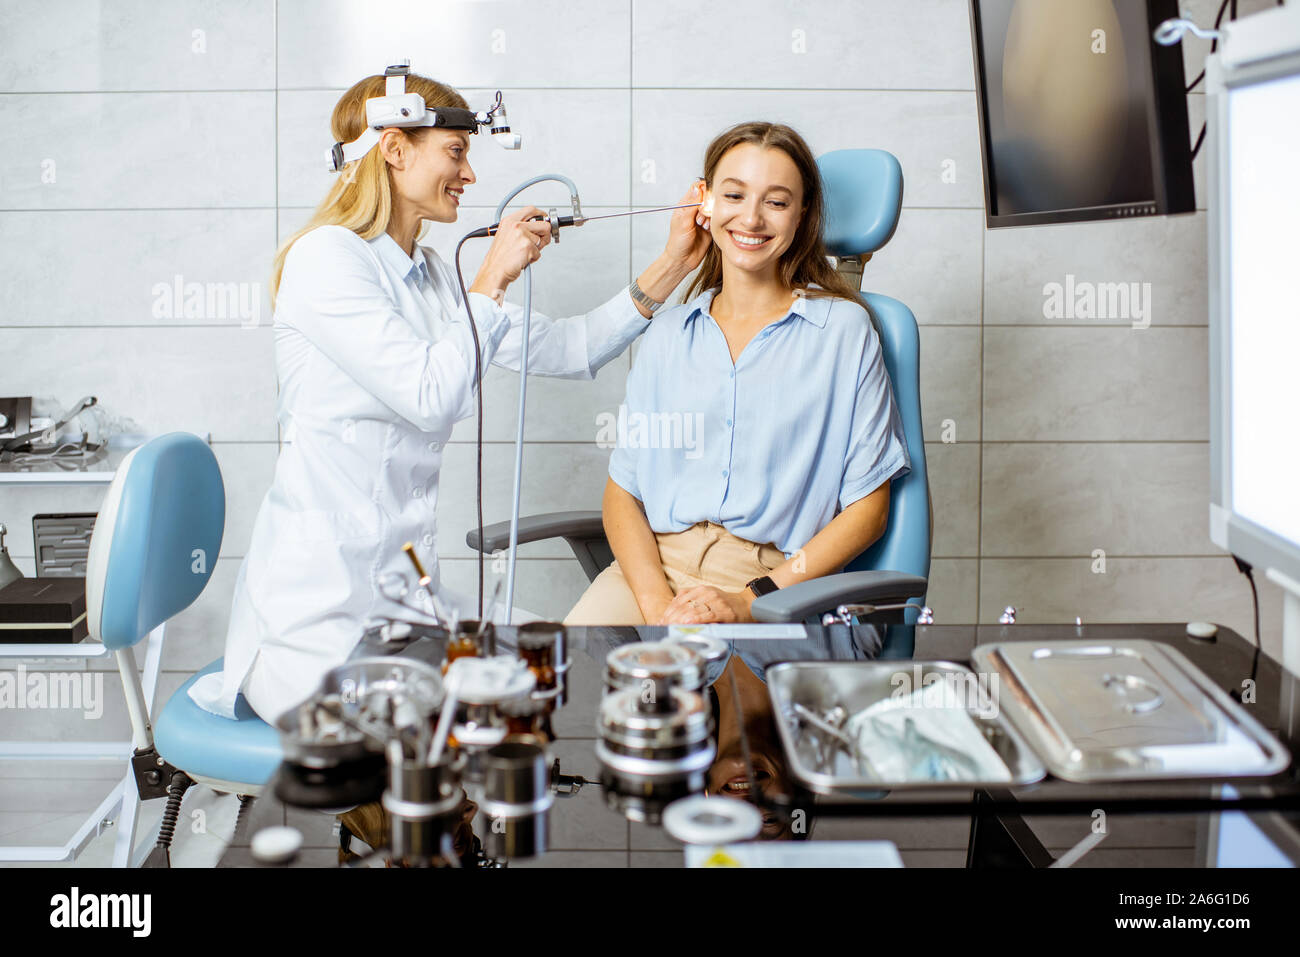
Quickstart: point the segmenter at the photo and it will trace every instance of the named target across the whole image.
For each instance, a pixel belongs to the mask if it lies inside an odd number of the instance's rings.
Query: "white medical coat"
[[[474,345],[453,272],[431,248],[417,246],[413,260],[386,234],[367,242],[345,227],[324,225],[299,238],[287,256],[277,297],[274,326],[282,446],[271,486],[260,507],[234,590],[223,671],[202,677],[190,689],[192,699],[207,710],[232,718],[240,690],[257,713],[269,721],[315,692],[325,672],[346,660],[370,621],[387,616],[411,619],[415,613],[383,594],[379,583],[394,572],[413,577],[401,545],[414,542],[440,599],[455,605],[463,617],[474,617],[478,609],[463,607],[468,598],[440,585],[435,520],[442,452],[456,422],[474,415]],[[588,315],[556,320],[534,313],[530,328],[529,373],[587,380],[649,326],[625,290]],[[522,352],[522,308],[470,293],[485,369],[489,362],[518,371]]]

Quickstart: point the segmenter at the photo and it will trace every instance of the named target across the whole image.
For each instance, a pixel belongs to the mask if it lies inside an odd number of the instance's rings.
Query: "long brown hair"
[[[281,245],[275,256],[271,284],[271,296],[274,303],[288,250],[303,234],[322,225],[340,225],[350,229],[366,240],[373,239],[387,229],[392,213],[391,173],[377,145],[359,159],[348,163],[339,173],[309,222]],[[349,143],[356,139],[366,127],[365,103],[367,99],[385,95],[386,81],[384,76],[375,75],[363,79],[347,90],[335,105],[331,118],[331,131],[335,142]],[[416,74],[406,76],[406,91],[419,94],[430,108],[468,108],[465,100],[453,87]],[[421,136],[427,127],[401,130],[407,136]]]
[[[723,156],[737,145],[753,144],[766,149],[780,149],[788,155],[799,171],[803,187],[805,208],[793,241],[779,261],[778,276],[787,287],[805,289],[807,295],[840,297],[859,303],[858,291],[828,263],[822,235],[825,212],[823,186],[815,158],[803,138],[789,126],[759,121],[737,124],[716,137],[706,149],[704,176],[707,187],[712,190],[715,172]],[[722,285],[722,258],[716,241],[706,253],[698,273],[681,301],[686,303],[701,292]],[[822,289],[807,288],[814,283]]]

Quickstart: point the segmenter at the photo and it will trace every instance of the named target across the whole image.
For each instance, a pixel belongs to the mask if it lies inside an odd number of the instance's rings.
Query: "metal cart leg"
[[[993,808],[993,800],[987,791],[976,791],[972,807],[971,827],[966,866],[969,869],[1021,869],[1049,867],[1053,861],[1052,857],[1018,814],[997,813]],[[997,799],[1004,802],[1012,798],[1009,793],[999,792]]]

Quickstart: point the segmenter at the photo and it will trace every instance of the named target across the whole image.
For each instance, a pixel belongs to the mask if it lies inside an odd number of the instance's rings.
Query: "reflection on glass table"
[[[970,819],[969,865],[1005,860],[1008,846],[1024,861],[1044,865],[1061,856],[1007,823],[1024,815],[1085,816],[1101,805],[1117,818],[1184,813],[1189,821],[1218,820],[1218,811],[1247,811],[1281,817],[1300,806],[1292,765],[1278,774],[1234,779],[1232,791],[1211,780],[1073,783],[1032,769],[1032,750],[1007,762],[1012,780],[975,775],[968,756],[940,731],[900,712],[887,719],[882,740],[894,735],[916,772],[916,787],[837,789],[815,793],[795,770],[769,682],[783,670],[832,661],[860,668],[874,668],[880,636],[872,626],[797,626],[805,637],[730,638],[680,675],[680,686],[667,691],[662,676],[635,671],[642,657],[670,665],[682,656],[658,650],[662,641],[684,637],[661,627],[565,629],[561,686],[545,714],[551,733],[543,734],[538,714],[511,713],[514,731],[539,749],[512,762],[493,754],[512,787],[530,789],[539,834],[513,847],[538,851],[537,865],[560,864],[579,853],[624,866],[639,844],[661,854],[680,845],[659,827],[665,805],[688,792],[753,805],[762,813],[758,840],[823,840],[818,830],[840,840],[880,837],[882,824],[891,818]],[[915,660],[887,663],[889,673],[925,675],[938,663],[966,670],[974,647],[1009,641],[1119,640],[1137,637],[1174,646],[1221,688],[1235,688],[1251,670],[1253,648],[1224,628],[1215,642],[1193,642],[1179,625],[1049,626],[941,626],[918,627]],[[663,751],[621,752],[684,763],[641,767],[698,769],[636,789],[629,786],[628,764],[611,768],[601,747],[617,742],[601,724],[603,704],[614,694],[632,695],[624,711],[638,728],[650,727],[642,716],[665,713],[663,702],[694,686],[702,716],[664,725]],[[483,810],[481,757],[470,756],[455,820],[455,847],[441,863],[492,865],[506,862],[493,830],[501,821]],[[440,668],[448,648],[444,633],[419,625],[374,630],[356,655],[398,655]],[[1255,717],[1285,741],[1288,737],[1275,718],[1293,683],[1267,658],[1259,670]],[[285,805],[269,794],[260,799],[222,862],[228,867],[253,863],[246,842],[261,821],[285,817]],[[833,722],[822,743],[839,735],[855,741],[867,724],[879,732],[881,715],[847,708],[842,716],[819,710],[814,719]],[[362,805],[347,818],[361,830],[367,812],[374,820],[366,835],[382,849],[393,822]],[[497,627],[497,654],[513,656],[519,646],[519,628]],[[1294,827],[1287,826],[1273,839],[1283,854],[1298,857]],[[980,733],[1005,762],[1012,755],[994,734]],[[1209,848],[1198,836],[1194,859],[1209,864]],[[375,859],[357,837],[355,862]],[[618,671],[609,664],[621,657],[633,662]],[[702,725],[710,730],[703,746],[696,730]],[[853,762],[852,748],[844,747],[839,758]],[[640,656],[637,644],[655,653]],[[547,788],[538,784],[544,768]]]

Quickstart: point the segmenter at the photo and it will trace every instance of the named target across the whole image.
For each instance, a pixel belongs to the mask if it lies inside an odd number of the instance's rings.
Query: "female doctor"
[[[374,618],[410,616],[410,609],[384,594],[379,582],[410,569],[401,545],[411,540],[424,559],[435,595],[466,617],[475,617],[477,604],[441,585],[436,560],[435,516],[442,451],[455,423],[474,414],[475,347],[454,273],[432,249],[417,244],[423,220],[455,223],[462,192],[477,180],[468,162],[469,136],[465,129],[389,127],[361,157],[349,160],[307,226],[284,243],[276,257],[272,281],[281,452],[236,581],[222,672],[205,675],[189,692],[204,709],[232,718],[238,693],[268,722],[314,693],[326,671],[344,661]],[[711,240],[696,224],[695,209],[676,210],[665,252],[629,286],[586,315],[553,321],[535,313],[530,331],[529,372],[588,380],[646,329],[652,310],[639,296],[662,303],[702,258]],[[526,220],[542,211],[531,207],[506,216],[468,293],[483,363],[519,370],[523,310],[504,301],[504,292],[550,241],[550,225]],[[385,95],[385,76],[371,76],[354,85],[338,101],[330,120],[335,140],[352,146],[367,131],[366,100]],[[452,87],[408,73],[404,92],[420,94],[428,110],[468,108]],[[700,199],[695,186],[683,202]]]

